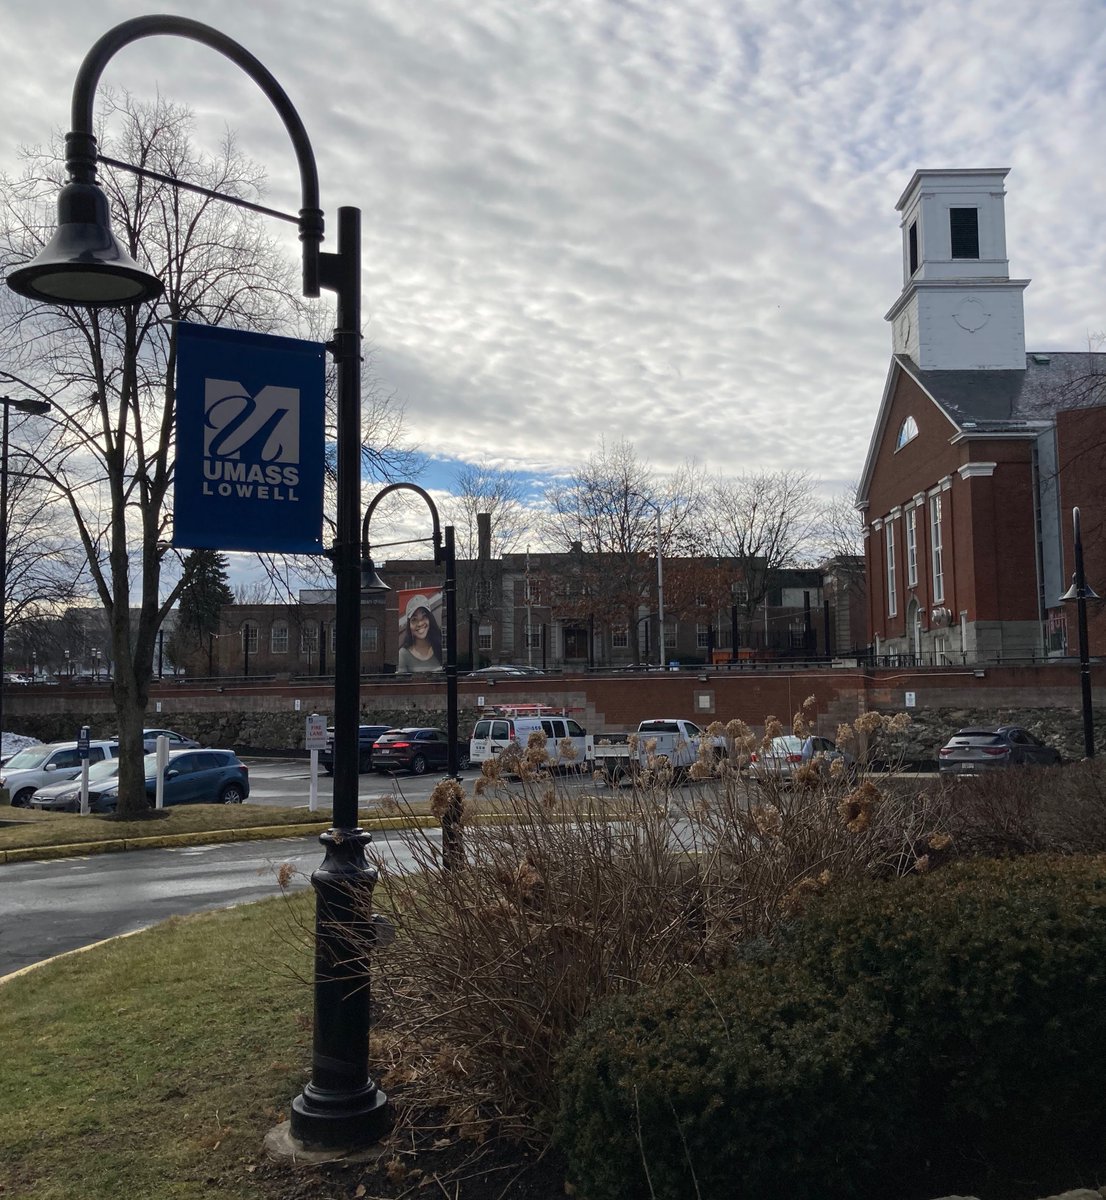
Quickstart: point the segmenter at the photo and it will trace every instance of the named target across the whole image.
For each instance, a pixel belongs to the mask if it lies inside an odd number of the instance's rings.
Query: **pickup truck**
[[[358,731],[358,772],[363,773],[373,770],[373,746],[378,737],[393,728],[387,725],[360,725]],[[334,765],[334,728],[328,728],[327,745],[319,754],[319,762],[327,774],[333,775]]]
[[[629,733],[612,733],[595,736],[592,769],[603,773],[609,783],[616,784],[631,778],[645,766],[650,754],[665,756],[670,764],[678,770],[686,770],[698,758],[701,740],[709,735],[692,721],[676,718],[643,720],[636,731],[636,749],[631,746]],[[726,754],[725,738],[714,738],[714,754]],[[651,752],[647,746],[655,742],[655,747]]]

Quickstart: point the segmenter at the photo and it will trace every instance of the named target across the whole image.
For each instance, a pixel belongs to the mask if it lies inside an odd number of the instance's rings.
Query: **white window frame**
[[[361,624],[360,641],[361,652],[375,653],[379,648],[379,626],[374,620],[366,620]]]
[[[626,626],[612,628],[611,635],[611,641],[612,649],[628,649],[629,645],[629,632]]]
[[[319,627],[317,622],[312,621],[301,627],[300,638],[300,654],[313,656],[318,653],[319,641]]]
[[[898,602],[896,578],[894,522],[889,519],[884,526],[886,554],[887,604],[888,616],[896,616],[898,611]]]
[[[274,655],[286,655],[288,651],[289,632],[287,623],[282,621],[274,624],[271,629],[270,640],[270,652]]]
[[[256,655],[258,651],[259,628],[257,624],[252,622],[246,622],[243,626],[243,640],[246,646],[247,653],[251,655]]]
[[[932,598],[935,603],[945,600],[943,561],[943,513],[940,492],[929,497],[930,511],[932,581]]]
[[[917,509],[913,507],[907,510],[906,519],[907,578],[908,586],[913,587],[917,585],[918,581],[917,548]]]
[[[696,647],[699,649],[706,649],[709,645],[709,624],[697,623],[696,628]]]
[[[478,649],[482,651],[490,651],[492,648],[492,642],[493,628],[491,624],[481,624],[478,629]]]

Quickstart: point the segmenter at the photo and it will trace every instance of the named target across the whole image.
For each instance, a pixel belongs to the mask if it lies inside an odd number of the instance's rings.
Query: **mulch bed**
[[[302,1165],[268,1159],[258,1164],[252,1178],[271,1200],[402,1200],[447,1197],[451,1200],[553,1200],[569,1193],[562,1160],[552,1149],[542,1154],[503,1138],[491,1139],[480,1145],[432,1129],[432,1122],[426,1122],[427,1134],[375,1162],[352,1164]]]

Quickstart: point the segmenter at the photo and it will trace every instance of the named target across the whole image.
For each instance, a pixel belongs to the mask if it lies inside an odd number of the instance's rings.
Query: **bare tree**
[[[33,452],[43,438],[42,418],[14,416],[9,442],[8,507],[3,515],[6,561],[4,607],[6,630],[18,639],[21,627],[35,627],[87,594],[88,583],[84,555],[75,538],[62,501],[19,446],[24,445]]]
[[[573,478],[546,491],[548,513],[543,524],[546,543],[553,549],[574,551],[560,576],[547,582],[551,601],[562,614],[582,619],[593,618],[611,629],[626,628],[637,662],[642,660],[642,639],[638,610],[652,594],[658,548],[657,516],[660,512],[660,550],[669,555],[693,537],[693,515],[698,505],[698,475],[688,466],[666,481],[638,459],[634,446],[624,438],[608,449],[604,442]]]
[[[806,471],[755,472],[731,478],[718,476],[713,483],[708,502],[702,510],[702,543],[709,553],[731,560],[741,580],[740,589],[733,597],[747,637],[756,611],[764,601],[780,569],[799,565],[807,555],[817,516],[817,502],[812,481]]]
[[[444,506],[443,521],[455,527],[458,558],[476,559],[478,550],[478,514],[489,514],[491,528],[491,557],[496,558],[521,550],[530,531],[534,515],[527,507],[523,480],[510,472],[479,464],[469,464],[458,471],[452,497]]]
[[[864,524],[862,515],[856,506],[857,483],[850,483],[819,506],[812,533],[812,544],[820,560],[833,566],[835,575],[852,592],[858,592],[864,588],[865,574],[863,535]]]
[[[111,635],[114,704],[121,747],[120,812],[138,812],[146,807],[141,740],[157,633],[178,592],[181,580],[167,581],[164,568],[170,519],[167,503],[173,479],[176,328],[180,320],[270,331],[294,322],[297,305],[293,271],[254,213],[126,173],[105,172],[103,178],[117,233],[133,257],[162,278],[166,292],[156,304],[113,310],[70,309],[28,305],[6,295],[2,331],[10,372],[24,386],[55,402],[57,415],[52,442],[37,459],[37,469],[52,480],[69,507]],[[101,118],[120,127],[112,139],[101,135],[100,145],[109,155],[228,194],[257,198],[263,182],[260,170],[239,154],[229,134],[215,154],[199,155],[191,143],[192,114],[163,100],[143,105],[125,94],[101,101]],[[0,232],[0,258],[6,269],[37,254],[53,223],[51,212],[62,168],[56,157],[39,150],[28,153],[25,176],[3,187],[4,220]]]

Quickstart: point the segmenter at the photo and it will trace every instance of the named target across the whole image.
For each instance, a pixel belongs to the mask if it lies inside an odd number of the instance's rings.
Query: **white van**
[[[551,714],[538,716],[498,715],[482,717],[476,722],[470,742],[470,760],[474,767],[501,754],[506,747],[514,743],[525,750],[532,732],[539,731],[545,734],[547,751],[551,765],[557,767],[582,769],[592,758],[594,740],[576,720],[565,714]],[[575,751],[575,757],[565,757],[562,744],[566,739]]]

